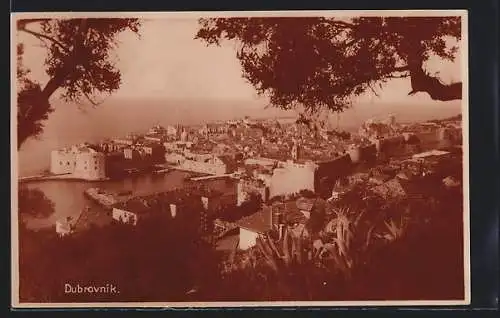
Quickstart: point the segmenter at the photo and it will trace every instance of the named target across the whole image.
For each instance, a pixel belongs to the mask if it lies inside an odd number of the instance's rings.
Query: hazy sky
[[[120,45],[116,52],[117,66],[122,72],[122,86],[113,96],[121,97],[167,99],[171,98],[190,99],[228,99],[249,100],[257,98],[254,88],[242,78],[240,65],[237,59],[234,44],[227,43],[220,47],[214,46],[207,47],[201,40],[194,40],[198,25],[196,18],[169,17],[144,21],[140,31],[140,37],[130,32],[122,33],[119,37]],[[379,92],[379,97],[375,97],[371,94],[363,97],[360,101],[369,102],[408,102],[421,101],[423,96],[426,102],[432,102],[425,93],[411,97],[407,95],[410,90],[409,80],[394,80]],[[32,36],[20,33],[18,39],[26,43],[25,64],[32,69],[32,76],[44,84],[48,79],[42,67],[45,54],[42,48],[36,46],[36,42]],[[459,81],[461,77],[460,62],[460,54],[454,63],[435,60],[431,61],[428,69],[432,73],[437,71],[444,82]]]

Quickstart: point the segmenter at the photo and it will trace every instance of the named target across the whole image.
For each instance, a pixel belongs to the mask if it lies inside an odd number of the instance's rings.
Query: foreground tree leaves
[[[212,284],[216,274],[215,256],[210,251],[209,246],[204,246],[193,233],[177,222],[170,222],[165,218],[157,218],[140,223],[135,226],[114,223],[104,227],[94,227],[67,237],[59,238],[53,229],[33,231],[21,226],[19,233],[19,260],[20,300],[24,302],[74,302],[127,301],[181,301],[187,299],[186,293],[196,285]],[[120,293],[65,293],[65,284],[85,286],[104,286],[109,283],[116,286]]]
[[[25,19],[17,21],[17,31],[31,35],[40,41],[41,45],[46,48],[45,70],[50,79],[45,85],[35,82],[29,78],[30,70],[24,68],[22,59],[25,48],[22,42],[18,44],[17,78],[18,82],[18,149],[27,138],[37,136],[43,131],[43,122],[53,110],[50,106],[49,98],[60,88],[63,100],[80,103],[85,100],[95,106],[99,104],[95,99],[102,93],[110,94],[119,88],[121,77],[120,72],[115,66],[111,55],[112,51],[117,45],[117,35],[122,32],[128,30],[138,34],[140,24],[138,19],[127,19],[115,18],[107,19],[95,18],[93,19]]]
[[[340,112],[350,106],[352,98],[370,90],[376,94],[374,87],[394,78],[411,77],[412,93],[427,92],[434,100],[446,100],[461,99],[461,82],[448,85],[441,83],[439,79],[426,73],[424,64],[433,54],[447,60],[454,60],[458,49],[456,45],[447,45],[450,38],[458,41],[461,36],[461,24],[460,17],[365,17],[344,19],[317,17],[292,18],[288,17],[277,18],[221,18],[199,19],[200,28],[195,38],[199,38],[209,45],[218,45],[224,40],[234,40],[240,45],[237,55],[243,69],[243,75],[255,88],[259,94],[268,94],[272,105],[284,109],[291,109],[299,106],[304,108],[306,113],[313,114],[323,109]]]
[[[19,214],[21,218],[27,217],[36,218],[46,218],[50,216],[54,213],[54,203],[44,194],[42,190],[36,188],[20,187],[18,194],[18,206]]]

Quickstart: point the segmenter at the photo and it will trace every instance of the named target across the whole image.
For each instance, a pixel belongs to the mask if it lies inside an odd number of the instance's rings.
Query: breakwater
[[[69,173],[67,174],[60,174],[56,175],[50,174],[43,174],[24,177],[21,177],[17,180],[21,183],[31,182],[44,181],[62,180],[67,181],[82,181],[95,182],[106,181],[110,179],[108,178],[99,179],[93,180],[88,180],[80,178],[74,177],[74,175]]]
[[[88,198],[97,203],[101,206],[107,209],[111,209],[116,204],[127,200],[131,197],[132,193],[128,193],[121,195],[118,193],[112,193],[96,187],[97,188],[90,188],[84,191],[84,195]]]

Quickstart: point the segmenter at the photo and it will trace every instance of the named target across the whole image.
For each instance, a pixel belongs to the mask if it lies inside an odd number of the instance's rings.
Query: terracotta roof
[[[328,164],[329,168],[332,169],[334,164],[336,169],[345,169],[350,167],[352,163],[350,156],[347,154],[342,154],[342,155],[336,158],[323,161],[317,161],[316,163],[321,165],[322,164]]]
[[[253,232],[260,233],[265,233],[271,230],[272,228],[271,209],[268,207],[264,207],[261,210],[236,222],[239,227],[246,229]]]
[[[159,133],[148,133],[144,135],[144,137],[157,138],[162,138],[164,137],[163,134]]]
[[[216,246],[216,251],[226,251],[231,252],[235,250],[239,242],[239,236],[237,235],[229,235],[225,237],[224,237],[217,241]]]
[[[202,187],[204,188],[201,188],[197,191],[193,191],[194,196],[195,195],[199,195],[205,197],[212,198],[225,196],[223,195],[225,194],[221,191],[211,188],[206,187],[208,188]]]
[[[158,148],[164,148],[164,146],[163,145],[153,141],[146,141],[144,142],[143,142],[141,146],[145,147]]]
[[[315,200],[313,199],[304,198],[300,198],[296,200],[296,205],[299,210],[307,211],[310,212],[313,208],[315,204]]]

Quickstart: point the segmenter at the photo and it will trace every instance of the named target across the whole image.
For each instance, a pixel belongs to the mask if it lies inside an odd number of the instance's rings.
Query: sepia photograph
[[[12,304],[13,308],[126,307],[356,306],[470,305],[467,18],[466,10],[419,10],[411,11],[283,11],[241,12],[11,13],[11,162]]]

